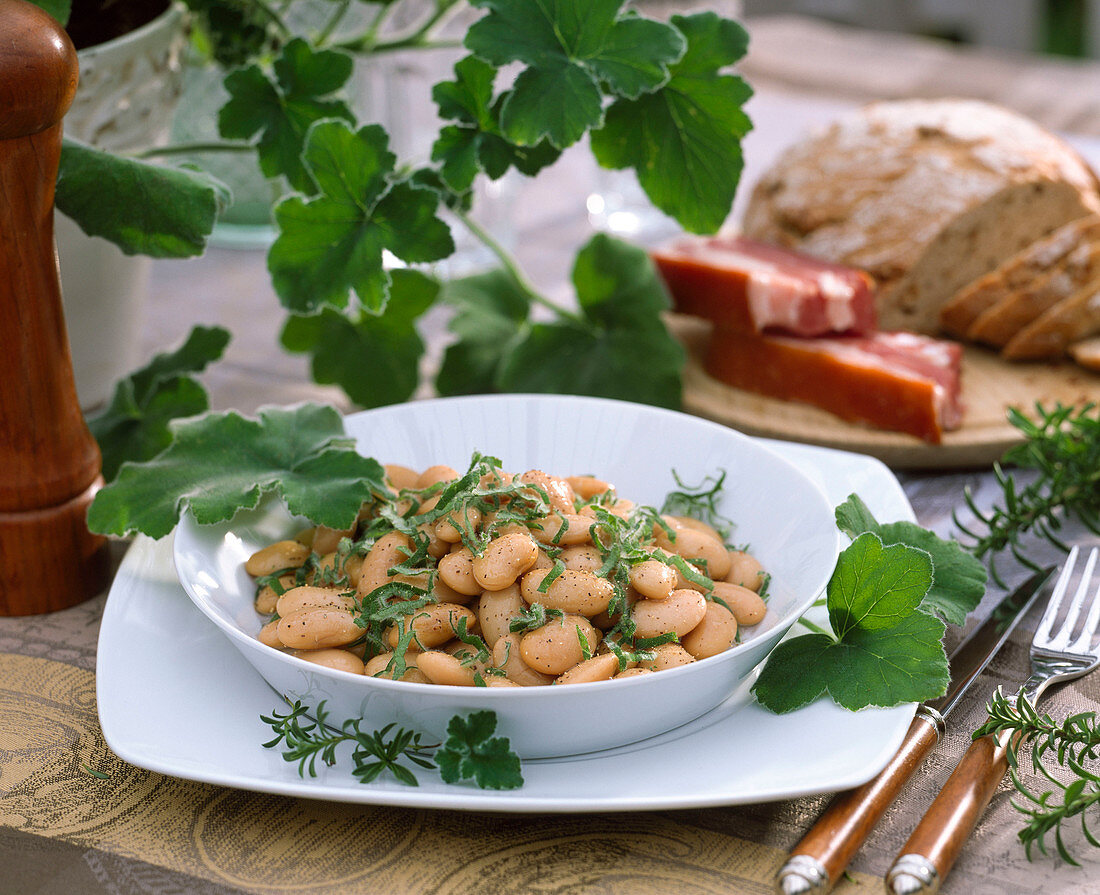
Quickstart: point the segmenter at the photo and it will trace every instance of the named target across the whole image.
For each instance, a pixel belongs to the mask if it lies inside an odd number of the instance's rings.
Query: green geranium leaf
[[[383,128],[372,124],[354,132],[344,121],[332,120],[314,124],[307,138],[303,160],[321,191],[315,198],[290,197],[274,209],[280,232],[268,255],[268,265],[276,291],[285,307],[299,314],[311,313],[326,305],[346,308],[352,291],[367,311],[378,313],[386,306],[391,279],[383,267],[383,249],[410,263],[431,262],[447,256],[455,250],[448,226],[436,216],[440,201],[439,193],[406,180],[393,181],[394,155],[388,150],[388,138]]]
[[[511,275],[502,269],[489,272],[447,282],[443,287],[442,300],[457,309],[448,327],[460,340],[447,347],[436,382],[436,390],[442,395],[476,394],[497,391],[496,376],[501,363],[523,330],[530,308],[530,298]]]
[[[934,581],[920,606],[921,610],[938,617],[950,624],[963,625],[968,614],[976,608],[985,593],[988,573],[983,564],[956,541],[942,539],[933,533],[909,521],[901,521],[883,524],[877,522],[859,495],[851,494],[847,501],[836,509],[837,526],[854,539],[864,532],[874,532],[886,544],[904,543],[925,550],[932,558],[935,571]]]
[[[681,60],[670,67],[671,78],[657,90],[638,97],[618,100],[608,109],[604,126],[591,134],[591,147],[601,166],[614,169],[633,168],[651,202],[691,232],[710,233],[717,230],[729,214],[743,166],[740,141],[752,127],[742,108],[752,91],[740,78],[719,72],[742,57],[748,44],[745,30],[737,23],[708,12],[688,16],[673,16],[672,23],[686,36],[688,49]]]
[[[662,85],[668,78],[668,66],[684,53],[684,40],[675,28],[622,11],[622,0],[474,0],[473,5],[489,11],[468,30],[464,44],[471,52],[497,67],[517,62],[526,66],[519,74],[501,110],[500,120],[504,134],[513,144],[534,145],[545,139],[560,150],[577,142],[587,130],[601,124],[603,91],[612,96],[635,98]]]
[[[157,539],[169,533],[188,508],[200,524],[229,521],[239,509],[254,508],[265,492],[278,492],[286,501],[290,511],[332,528],[346,528],[353,522],[363,501],[384,488],[384,471],[377,461],[357,455],[352,441],[344,436],[342,419],[333,408],[307,404],[296,408],[261,408],[257,419],[247,419],[234,412],[214,413],[176,422],[172,427],[173,443],[149,463],[125,463],[114,481],[99,491],[89,510],[88,523],[91,531],[122,536],[143,533]]]
[[[941,696],[946,690],[949,679],[949,668],[942,641],[945,633],[943,622],[917,611],[892,628],[874,632],[857,628],[835,648],[833,659],[834,673],[828,687],[830,694],[838,704],[852,711],[868,706],[893,706],[908,702],[918,702]]]
[[[389,304],[385,315],[377,316],[360,310],[354,320],[334,308],[325,308],[320,314],[308,317],[292,316],[284,327],[281,343],[290,351],[311,354],[312,376],[317,383],[336,384],[343,388],[351,400],[364,407],[373,407],[405,401],[413,395],[419,381],[419,365],[425,346],[416,329],[415,322],[436,300],[440,284],[415,270],[393,270]]]
[[[842,640],[852,630],[878,631],[896,626],[919,606],[933,581],[933,568],[931,558],[925,551],[901,544],[886,547],[874,533],[862,534],[842,553],[827,588],[827,604],[833,629]]]
[[[841,555],[827,590],[827,607],[834,634],[814,633],[788,639],[772,651],[752,691],[761,704],[774,712],[787,712],[801,707],[827,692],[839,705],[852,710],[931,699],[945,692],[949,675],[946,655],[943,647],[944,623],[918,609],[933,580],[932,559],[926,551],[902,544],[886,545],[872,532],[861,534]]]
[[[303,39],[295,38],[285,45],[273,66],[274,79],[255,64],[231,72],[224,81],[230,98],[218,113],[219,130],[222,136],[231,139],[256,140],[261,169],[267,177],[285,176],[293,188],[306,193],[313,193],[315,185],[302,159],[304,142],[310,127],[314,122],[327,118],[339,118],[354,122],[354,116],[344,100],[332,96],[346,84],[352,72],[353,59],[345,53],[333,50],[315,50]]]
[[[277,28],[279,22],[258,4],[240,2],[228,3],[223,0],[187,0],[187,5],[192,17],[191,47],[203,56],[218,62],[225,71],[247,64],[281,41]]]
[[[101,450],[103,476],[108,482],[114,478],[123,462],[149,460],[166,448],[172,439],[168,424],[174,419],[195,415],[207,411],[209,404],[207,394],[200,384],[188,374],[198,373],[221,357],[230,339],[228,331],[219,327],[195,327],[182,346],[174,351],[157,355],[144,367],[117,383],[110,403],[105,409],[89,417],[88,425]]]
[[[877,632],[854,629],[844,641],[836,641],[824,634],[808,634],[783,642],[772,652],[753,689],[758,701],[773,712],[783,713],[798,709],[826,693],[840,706],[854,711],[871,706],[890,706],[929,699],[945,692],[949,674],[942,644],[944,624],[918,611],[893,628]]]
[[[601,234],[593,238],[580,252],[572,272],[582,318],[551,324],[535,324],[505,357],[498,373],[498,385],[504,390],[590,395],[636,401],[677,408],[681,400],[680,372],[684,358],[683,347],[671,337],[659,316],[668,306],[668,299],[646,251]]]
[[[185,258],[202,254],[218,215],[229,203],[229,192],[223,184],[206,174],[189,169],[168,167],[121,157],[66,139],[63,144],[57,182],[55,201],[56,207],[75,221],[87,235],[103,237],[116,245],[126,254],[143,254],[155,257]]]
[[[494,103],[493,90],[496,68],[471,55],[455,64],[455,80],[434,85],[433,96],[441,117],[458,123],[443,128],[432,149],[432,159],[440,164],[440,173],[452,190],[462,192],[470,189],[477,174],[482,170],[492,179],[498,179],[513,167],[530,176],[557,160],[561,152],[544,140],[532,146],[518,146],[503,137],[499,124],[500,108],[506,97]]]

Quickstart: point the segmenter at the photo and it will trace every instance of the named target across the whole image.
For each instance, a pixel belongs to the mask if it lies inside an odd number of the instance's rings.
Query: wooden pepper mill
[[[78,76],[77,55],[65,31],[50,16],[24,0],[0,0],[0,615],[26,615],[70,607],[105,589],[110,566],[106,540],[87,531],[86,510],[102,482],[100,454],[79,408],[62,308],[53,226],[54,191],[61,146],[61,120],[73,100]]]

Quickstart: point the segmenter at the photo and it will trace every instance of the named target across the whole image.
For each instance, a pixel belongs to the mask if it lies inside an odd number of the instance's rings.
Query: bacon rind
[[[716,329],[711,337],[704,363],[707,374],[729,385],[771,397],[802,402],[824,409],[843,419],[893,431],[905,432],[932,444],[941,443],[944,432],[957,427],[961,423],[960,382],[961,345],[907,333],[876,333],[868,337],[803,338],[765,335]]]
[[[748,332],[782,332],[802,336],[813,336],[846,333],[863,334],[875,330],[876,321],[873,281],[864,271],[825,262],[741,236],[683,237],[653,251],[652,256],[668,288],[676,311],[710,320],[726,330]]]

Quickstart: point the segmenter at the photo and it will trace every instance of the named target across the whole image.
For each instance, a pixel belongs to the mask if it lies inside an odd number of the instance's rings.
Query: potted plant
[[[189,0],[198,44],[225,69],[226,102],[216,111],[220,140],[202,147],[168,146],[128,158],[67,144],[58,183],[57,207],[80,221],[84,229],[122,244],[123,251],[150,254],[199,252],[227,195],[210,177],[167,163],[196,150],[253,154],[278,195],[273,212],[276,234],[266,259],[275,291],[288,316],[280,338],[285,349],[310,355],[315,379],[340,385],[358,405],[375,406],[407,399],[417,386],[424,345],[416,327],[427,308],[445,302],[452,310],[453,343],[447,347],[435,386],[442,395],[489,391],[555,391],[625,398],[668,406],[679,405],[683,351],[661,322],[668,302],[644,251],[600,235],[581,248],[573,272],[578,305],[564,308],[537,292],[496,238],[469,216],[475,183],[515,171],[531,177],[553,166],[563,151],[586,140],[601,167],[633,170],[652,204],[690,232],[714,232],[729,213],[741,169],[740,140],[752,125],[741,109],[751,90],[729,69],[745,52],[748,38],[739,24],[708,11],[659,21],[641,16],[622,0],[563,0],[544,11],[525,0],[445,0],[368,4],[364,23],[348,29],[346,15],[364,5],[327,1],[320,25],[298,28],[290,14],[301,0],[274,6],[225,0]],[[445,47],[460,49],[461,58],[429,94],[442,121],[427,160],[398,159],[386,129],[358,117],[346,98],[356,60]],[[146,419],[154,394],[213,359],[225,343],[203,331],[181,351],[121,386],[106,414],[91,420],[110,468],[117,468],[115,446],[104,443],[104,433],[128,430],[147,456],[165,444],[165,404]],[[454,253],[456,228],[463,228],[499,261],[494,269],[456,280],[439,280],[435,265]],[[445,31],[454,13],[465,10],[470,23],[457,36]],[[111,201],[104,202],[101,184],[112,177]],[[181,403],[181,416],[196,412],[193,401]],[[136,437],[149,423],[158,437]],[[578,361],[566,374],[560,357]],[[154,202],[134,199],[158,191]]]

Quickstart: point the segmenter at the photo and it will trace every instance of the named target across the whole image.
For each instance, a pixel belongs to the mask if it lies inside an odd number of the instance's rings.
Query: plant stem
[[[390,40],[378,42],[377,38],[386,10],[382,11],[363,34],[334,45],[338,48],[361,54],[374,54],[405,49],[448,48],[462,47],[461,41],[432,41],[429,36],[447,17],[451,10],[458,6],[460,0],[437,0],[435,11],[421,23],[406,34],[397,36]]]
[[[279,12],[274,9],[264,0],[253,0],[257,9],[263,13],[275,26],[282,37],[289,39],[294,35],[286,24]]]
[[[318,33],[314,42],[315,46],[321,47],[335,30],[346,14],[350,4],[350,0],[340,0],[335,6],[334,10],[329,19]],[[378,18],[382,13],[380,12]]]
[[[177,155],[188,155],[198,153],[220,152],[237,153],[251,152],[255,151],[255,145],[248,143],[210,142],[209,143],[198,142],[194,143],[184,143],[158,147],[152,147],[133,154],[132,158],[141,159]]]
[[[829,631],[803,617],[798,620],[799,623],[814,633],[821,634],[829,637],[830,639],[834,639],[834,635]]]
[[[459,49],[464,46],[461,40],[438,40],[416,39],[409,38],[375,44],[369,51],[371,55],[377,55],[409,49],[427,50],[438,49]]]
[[[588,326],[588,321],[578,314],[563,308],[541,295],[527,279],[514,259],[493,236],[465,213],[454,209],[453,212],[475,238],[488,248],[520,289],[532,302],[553,311],[559,318],[569,320],[583,326]]]

